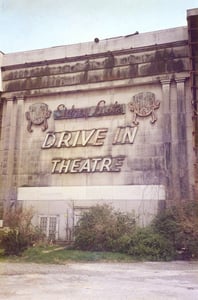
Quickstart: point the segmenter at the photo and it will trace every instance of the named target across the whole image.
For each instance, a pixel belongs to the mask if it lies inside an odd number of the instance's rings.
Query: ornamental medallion
[[[29,108],[29,111],[25,113],[27,121],[28,121],[27,129],[29,132],[33,132],[32,128],[32,125],[42,125],[41,129],[43,130],[41,131],[45,131],[48,127],[47,119],[50,118],[51,114],[51,112],[52,111],[48,110],[48,105],[44,103],[34,103],[36,104],[32,104]]]
[[[129,108],[130,110],[133,114],[133,120],[132,122],[136,125],[140,124],[139,123],[136,119],[138,118],[136,117],[146,117],[151,115],[151,121],[150,121],[152,124],[156,122],[157,118],[155,112],[155,110],[159,108],[160,107],[160,103],[159,101],[155,99],[155,94],[150,92],[142,92],[133,96],[133,100],[129,103]]]

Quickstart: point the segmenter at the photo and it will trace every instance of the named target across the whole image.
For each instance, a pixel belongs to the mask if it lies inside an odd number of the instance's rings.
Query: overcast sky
[[[146,32],[182,26],[187,26],[186,13],[187,9],[198,8],[198,0],[0,0],[0,50],[5,53],[37,49],[62,45],[84,42],[93,41],[95,37],[102,39],[131,34],[137,31],[142,32]]]

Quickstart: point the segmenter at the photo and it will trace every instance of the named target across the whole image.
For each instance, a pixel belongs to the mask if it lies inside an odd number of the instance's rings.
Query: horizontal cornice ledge
[[[25,62],[16,64],[6,65],[2,65],[2,71],[19,69],[22,68],[42,67],[51,65],[56,64],[75,62],[91,59],[103,58],[107,56],[111,53],[111,54],[115,56],[132,54],[158,50],[163,49],[177,47],[183,46],[187,46],[188,45],[188,41],[186,40],[182,40],[184,41],[178,41],[170,43],[161,44],[157,44],[143,47],[139,47],[117,50],[110,50],[105,52],[101,52],[92,54],[88,54],[77,56],[52,59],[45,60],[33,62]]]
[[[92,83],[80,85],[65,86],[59,87],[55,87],[43,89],[37,89],[29,91],[7,92],[4,93],[4,97],[9,98],[13,98],[13,96],[20,97],[26,97],[30,98],[31,97],[48,96],[58,94],[76,93],[88,91],[93,91],[118,88],[123,88],[127,87],[143,85],[148,84],[159,84],[159,78],[154,76],[152,77],[147,77],[119,80],[109,82]]]

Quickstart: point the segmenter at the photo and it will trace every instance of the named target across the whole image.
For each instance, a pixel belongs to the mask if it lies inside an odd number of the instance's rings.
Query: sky
[[[127,35],[132,34],[137,31],[141,33],[176,27],[187,26],[186,15],[187,9],[198,8],[198,0],[0,0],[0,51],[6,53],[46,48],[51,47],[92,41],[96,38],[103,39]]]

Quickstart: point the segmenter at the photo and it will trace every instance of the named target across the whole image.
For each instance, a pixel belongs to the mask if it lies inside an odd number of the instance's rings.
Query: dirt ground
[[[33,300],[85,300],[143,300],[167,300],[171,299],[186,300],[198,300],[198,262],[179,262],[154,262],[132,263],[74,263],[63,265],[44,265],[34,264],[0,263],[0,300]]]

